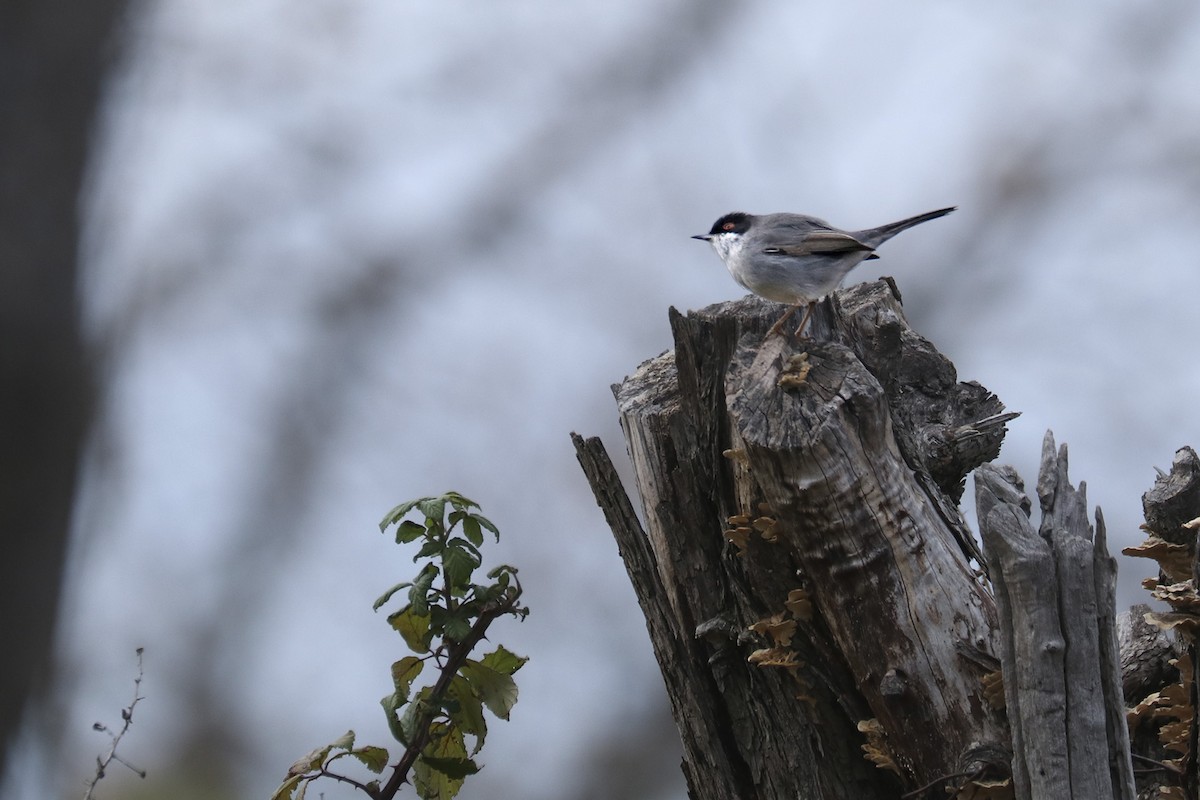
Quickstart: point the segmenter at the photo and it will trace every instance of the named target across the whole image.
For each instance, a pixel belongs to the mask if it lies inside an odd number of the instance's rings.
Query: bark
[[[648,361],[614,390],[646,518],[643,532],[598,440],[575,438],[581,463],[613,528],[644,611],[682,735],[690,794],[696,798],[893,798],[920,787],[956,786],[987,768],[1006,773],[1008,735],[1002,718],[985,703],[980,678],[996,667],[996,603],[969,561],[978,551],[956,507],[966,473],[998,452],[1006,416],[1001,403],[979,384],[958,382],[952,364],[906,326],[894,285],[879,282],[848,289],[816,313],[810,339],[762,338],[780,308],[751,298],[683,316],[672,312],[675,352]]]
[[[1115,562],[1107,552],[1102,514],[1097,510],[1095,536],[1087,519],[1085,487],[1077,490],[1068,483],[1066,446],[1056,453],[1052,434],[1046,434],[1037,489],[1043,515],[1040,530],[1035,531],[1029,521],[1030,504],[1019,478],[1012,471],[985,465],[976,474],[977,503],[984,547],[991,560],[993,581],[1001,612],[1001,655],[1007,713],[1012,732],[1014,785],[1017,798],[1109,798],[1131,800],[1135,794],[1115,629]]]

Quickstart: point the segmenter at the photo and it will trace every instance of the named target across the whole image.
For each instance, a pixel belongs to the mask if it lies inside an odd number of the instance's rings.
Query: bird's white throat
[[[744,245],[744,238],[741,234],[732,232],[723,232],[715,235],[709,240],[715,251],[727,265],[736,260]]]

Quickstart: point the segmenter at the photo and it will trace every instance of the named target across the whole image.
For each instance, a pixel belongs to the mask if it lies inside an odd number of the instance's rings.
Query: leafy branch
[[[512,676],[527,661],[501,646],[477,660],[470,657],[496,619],[509,615],[522,619],[529,613],[519,602],[522,592],[514,567],[502,565],[487,572],[488,583],[472,583],[472,577],[483,562],[480,550],[487,530],[500,540],[497,526],[476,511],[479,505],[455,492],[406,502],[390,510],[379,525],[382,532],[395,525],[396,544],[423,542],[413,561],[426,561],[414,579],[391,586],[373,605],[376,612],[398,595],[408,601],[386,619],[412,652],[391,665],[394,691],[381,700],[391,734],[403,749],[386,779],[360,780],[329,768],[337,761],[348,756],[380,776],[391,758],[386,748],[371,746],[356,747],[353,730],[331,743],[313,751],[295,763],[271,800],[303,800],[308,784],[321,777],[355,786],[374,800],[391,800],[409,780],[424,800],[449,800],[457,794],[467,776],[480,770],[474,759],[488,734],[483,708],[505,721],[517,699],[517,688]],[[412,693],[413,686],[429,663],[436,669],[436,680]],[[414,513],[421,522],[406,518]],[[467,736],[474,740],[468,751]]]

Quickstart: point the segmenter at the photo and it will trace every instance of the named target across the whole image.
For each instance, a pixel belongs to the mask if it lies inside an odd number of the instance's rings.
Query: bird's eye
[[[733,230],[736,226],[734,222],[729,221],[722,224],[722,230],[729,231]]]

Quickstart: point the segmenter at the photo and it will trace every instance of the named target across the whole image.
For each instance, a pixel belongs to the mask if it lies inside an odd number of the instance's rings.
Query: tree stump
[[[894,283],[885,280],[841,290],[814,313],[809,339],[765,338],[780,307],[751,297],[683,315],[670,311],[676,349],[649,361],[613,389],[642,504],[644,530],[600,441],[573,435],[577,454],[615,537],[637,593],[683,740],[685,773],[692,799],[945,797],[1010,780],[1011,742],[997,678],[1004,640],[987,566],[958,508],[967,473],[997,455],[1009,415],[997,398],[977,383],[958,381],[953,365],[907,326]]]

